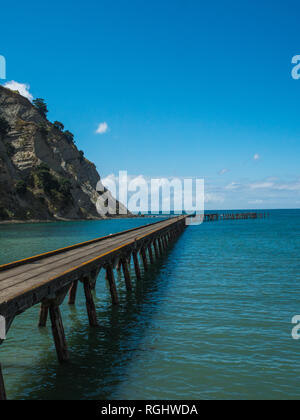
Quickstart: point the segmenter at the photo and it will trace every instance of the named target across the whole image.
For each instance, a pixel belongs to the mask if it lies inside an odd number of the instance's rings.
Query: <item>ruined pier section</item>
[[[86,303],[87,317],[90,327],[98,327],[98,320],[92,292],[95,286],[100,270],[105,270],[113,306],[118,305],[119,301],[118,291],[115,280],[114,269],[122,270],[127,291],[131,292],[133,288],[129,265],[133,260],[136,280],[142,280],[142,263],[144,272],[147,272],[156,259],[161,257],[175,240],[182,234],[186,226],[186,216],[179,216],[126,231],[74,245],[4,265],[0,266],[0,313],[5,319],[7,334],[15,317],[35,305],[40,304],[39,327],[45,327],[48,319],[50,319],[58,361],[63,364],[69,360],[69,352],[64,330],[60,306],[68,294],[68,303],[74,306],[79,285],[83,285]],[[0,364],[0,400],[6,400],[4,381]]]
[[[257,219],[263,219],[267,217],[268,217],[268,213],[256,212],[243,212],[239,213],[235,212],[236,213],[205,213],[203,216],[203,221],[206,222],[218,221],[227,220],[238,220]]]

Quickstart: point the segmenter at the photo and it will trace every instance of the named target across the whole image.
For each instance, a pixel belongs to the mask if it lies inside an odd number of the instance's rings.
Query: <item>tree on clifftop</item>
[[[58,130],[62,132],[64,130],[64,126],[61,122],[57,121],[56,120],[53,124]]]
[[[66,130],[64,133],[64,135],[69,144],[74,143],[74,137],[73,133],[69,132],[71,131]]]
[[[33,100],[33,104],[41,114],[42,114],[45,118],[48,112],[47,106],[44,100],[45,99],[40,98],[36,98],[38,99]]]

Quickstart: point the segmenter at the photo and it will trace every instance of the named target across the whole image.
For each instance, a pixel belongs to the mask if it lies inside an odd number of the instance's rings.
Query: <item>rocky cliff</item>
[[[88,219],[99,218],[96,208],[96,203],[99,196],[96,190],[96,186],[100,178],[94,165],[85,158],[82,152],[77,149],[72,134],[64,129],[63,125],[59,123],[51,124],[40,109],[18,93],[0,86],[0,220],[29,220]]]

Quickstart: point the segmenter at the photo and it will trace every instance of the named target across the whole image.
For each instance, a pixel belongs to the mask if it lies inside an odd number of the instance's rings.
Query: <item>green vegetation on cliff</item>
[[[84,152],[77,149],[74,139],[74,135],[58,121],[51,123],[46,118],[48,108],[44,100],[39,98],[31,102],[18,93],[0,86],[0,220],[18,220],[33,219],[44,220],[67,219],[84,219],[99,218],[96,207],[96,203],[99,196],[96,190],[96,186],[100,179],[94,164],[88,161],[84,156]]]

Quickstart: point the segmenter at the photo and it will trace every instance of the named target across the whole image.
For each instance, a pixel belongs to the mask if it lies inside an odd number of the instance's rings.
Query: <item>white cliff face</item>
[[[0,219],[36,219],[40,220],[67,219],[79,219],[100,218],[95,205],[99,196],[95,188],[100,178],[94,165],[82,156],[73,142],[69,140],[67,136],[46,119],[27,99],[14,92],[0,86],[0,120],[5,120],[9,125],[9,129],[3,134],[0,129]]]

